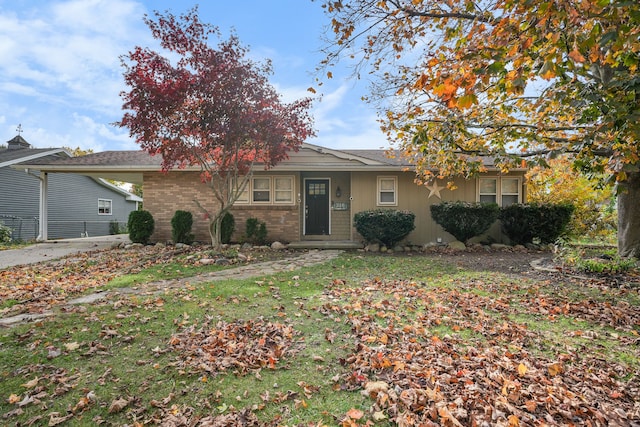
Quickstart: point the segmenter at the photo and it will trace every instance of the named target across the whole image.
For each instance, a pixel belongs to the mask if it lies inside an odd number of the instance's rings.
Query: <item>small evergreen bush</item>
[[[194,240],[194,235],[191,233],[193,224],[193,216],[191,212],[182,210],[177,210],[171,220],[172,232],[172,239],[174,243],[192,244]]]
[[[535,238],[539,239],[541,243],[546,244],[554,242],[565,233],[574,211],[574,206],[570,204],[544,204],[533,203],[529,204],[514,204],[501,209],[500,216],[503,231],[514,244],[524,244],[531,243]]]
[[[452,235],[459,241],[464,243],[471,238],[480,235],[488,230],[491,226],[499,217],[499,206],[494,203],[479,203],[459,202],[443,202],[439,204],[430,205],[432,219],[443,228],[447,232]]]
[[[12,239],[12,229],[8,227],[1,224],[0,225],[0,243],[3,244],[10,243]]]
[[[109,233],[112,235],[116,235],[126,233],[126,224],[122,225],[116,220],[114,220],[109,223]]]
[[[415,227],[415,214],[411,212],[386,209],[379,209],[359,212],[354,215],[354,224],[358,232],[367,242],[374,243],[380,243],[390,248],[394,246],[405,238]]]
[[[267,230],[266,223],[258,220],[257,218],[248,218],[246,224],[245,238],[249,242],[253,244],[261,245],[266,243],[267,235]]]
[[[226,244],[231,243],[231,237],[235,229],[235,221],[234,217],[230,212],[226,212],[222,219],[221,224],[221,243]]]
[[[138,243],[147,244],[154,230],[155,224],[154,218],[150,212],[145,210],[140,210],[136,211],[133,211],[129,214],[127,226],[129,233],[130,240],[134,243]]]

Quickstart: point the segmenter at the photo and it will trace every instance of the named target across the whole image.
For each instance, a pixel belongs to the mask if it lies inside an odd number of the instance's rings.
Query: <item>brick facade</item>
[[[171,172],[167,174],[157,173],[145,173],[144,178],[144,209],[152,213],[155,221],[155,231],[152,237],[152,241],[161,242],[171,240],[171,219],[177,210],[183,210],[191,212],[194,218],[193,232],[197,241],[206,242],[210,241],[208,226],[208,220],[197,206],[194,200],[198,200],[201,205],[211,211],[215,209],[217,204],[210,189],[201,182],[197,172]],[[287,206],[237,206],[232,209],[235,221],[235,231],[232,237],[232,241],[240,241],[246,229],[246,219],[253,217],[267,224],[268,237],[270,241],[278,240],[283,242],[298,241],[300,234],[300,208],[299,204]]]

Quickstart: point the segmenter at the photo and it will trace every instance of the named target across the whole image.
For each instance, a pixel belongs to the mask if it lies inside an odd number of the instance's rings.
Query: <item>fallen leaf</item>
[[[121,398],[114,400],[110,405],[108,411],[110,413],[117,413],[121,411],[129,405],[129,400],[122,398]]]
[[[77,349],[81,346],[76,342],[72,342],[68,343],[65,343],[64,346],[68,351],[72,351]]]
[[[30,389],[34,387],[38,384],[39,380],[39,378],[37,377],[21,385],[24,387],[28,389]]]
[[[348,411],[347,411],[346,415],[350,418],[354,420],[358,420],[362,418],[364,416],[364,412],[360,410],[353,408]]]
[[[523,363],[520,363],[518,367],[518,372],[521,377],[525,375],[527,373],[528,369]]]

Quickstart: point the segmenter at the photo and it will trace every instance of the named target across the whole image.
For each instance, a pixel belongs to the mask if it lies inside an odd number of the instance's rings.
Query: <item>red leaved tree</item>
[[[125,82],[132,89],[121,94],[125,113],[118,125],[127,128],[143,149],[153,155],[162,154],[162,170],[167,172],[174,168],[199,167],[201,180],[211,189],[217,202],[215,212],[210,211],[198,200],[193,201],[209,220],[209,230],[213,246],[220,246],[220,226],[222,218],[245,189],[255,167],[259,166],[269,169],[287,157],[288,151],[297,149],[313,132],[309,109],[312,101],[307,98],[291,103],[283,103],[278,94],[267,80],[272,71],[270,63],[258,64],[245,57],[248,51],[233,34],[223,42],[218,28],[199,21],[197,7],[179,17],[155,12],[155,20],[145,15],[145,22],[171,58],[178,58],[173,65],[168,57],[148,48],[137,47],[122,58]],[[212,34],[220,40],[217,48],[210,47],[207,40]]]

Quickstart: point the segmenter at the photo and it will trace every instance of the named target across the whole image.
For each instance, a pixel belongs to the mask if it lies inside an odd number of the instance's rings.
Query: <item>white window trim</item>
[[[111,216],[113,215],[113,203],[112,199],[107,199],[99,198],[98,201],[98,215]],[[101,206],[100,207],[100,202],[108,202],[109,204],[109,211],[108,213],[100,212]]]
[[[245,191],[248,196],[246,200],[238,200],[233,203],[236,205],[273,206],[293,206],[296,202],[295,196],[296,184],[295,176],[291,175],[258,175],[251,177],[246,186]],[[291,201],[276,201],[275,198],[276,192],[275,183],[276,179],[281,179],[284,178],[291,180]],[[269,201],[253,201],[254,183],[254,179],[269,179]],[[230,185],[236,185],[234,182]]]
[[[398,180],[397,176],[377,176],[377,190],[376,192],[377,206],[398,206]],[[393,180],[393,187],[394,202],[382,202],[381,197],[382,188],[381,183],[384,180]]]
[[[502,199],[503,195],[507,196],[509,195],[511,196],[516,195],[515,193],[502,193],[502,179],[515,180],[517,181],[517,186],[518,190],[517,197],[517,203],[522,203],[523,198],[522,177],[510,176],[485,176],[477,179],[476,197],[476,201],[480,203],[480,196],[481,198],[480,189],[480,184],[481,180],[486,179],[491,179],[496,180],[496,191],[495,195],[496,199],[496,203],[500,206],[503,206]],[[481,195],[494,195],[494,193],[485,193]]]

